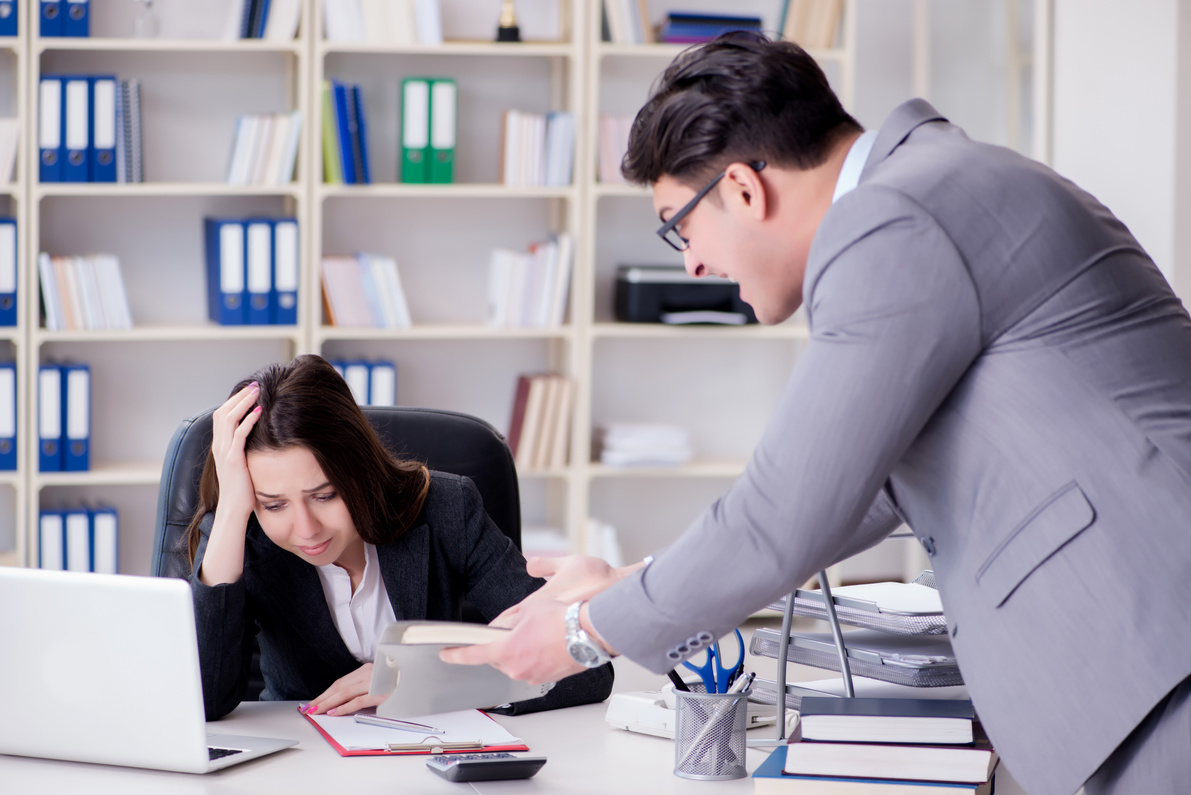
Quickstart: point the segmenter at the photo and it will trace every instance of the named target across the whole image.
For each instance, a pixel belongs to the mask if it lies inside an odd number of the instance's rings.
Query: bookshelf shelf
[[[459,57],[482,56],[554,58],[564,58],[575,57],[576,45],[564,42],[554,43],[539,42],[507,43],[459,41],[447,41],[440,45],[406,45],[400,46],[363,43],[345,43],[320,41],[317,46],[318,54],[414,55],[421,57]]]
[[[141,461],[127,462],[94,460],[90,471],[82,472],[37,472],[36,479],[42,487],[90,486],[124,486],[155,485],[159,482],[162,465],[162,461]]]
[[[809,340],[809,333],[804,324],[790,323],[775,326],[766,326],[754,324],[742,326],[693,325],[689,326],[673,326],[661,324],[631,323],[595,323],[591,329],[591,336],[596,339],[604,338],[615,339],[688,339],[697,338]]]
[[[273,340],[294,342],[302,336],[302,330],[294,326],[221,326],[210,324],[206,325],[152,325],[138,326],[127,330],[81,331],[50,331],[38,328],[35,337],[40,342],[121,342],[210,341],[233,342],[241,340]]]
[[[448,199],[473,198],[488,199],[575,199],[578,191],[573,187],[518,187],[495,183],[491,184],[470,183],[432,184],[375,183],[367,185],[335,185],[321,184],[316,188],[318,197],[323,199],[347,197],[358,198],[425,198]]]
[[[34,56],[47,52],[59,51],[160,53],[165,54],[180,52],[207,53],[222,55],[241,53],[275,52],[288,54],[298,57],[304,55],[305,43],[301,41],[276,41],[252,39],[232,40],[190,38],[160,39],[86,37],[80,38],[60,37],[34,38],[33,51]]]
[[[675,479],[735,478],[743,472],[746,464],[745,460],[696,460],[685,465],[670,467],[612,467],[597,463],[590,464],[588,472],[592,479],[638,479],[642,478]]]
[[[33,191],[33,198],[65,196],[76,197],[132,197],[253,196],[279,196],[297,200],[303,196],[305,191],[301,184],[237,186],[219,182],[146,182],[142,183],[65,183],[37,184]]]
[[[410,328],[402,329],[355,327],[321,326],[317,334],[324,340],[470,340],[474,339],[509,340],[560,340],[569,338],[573,332],[569,327],[553,329],[531,328],[491,328],[481,325],[449,324],[416,324]]]

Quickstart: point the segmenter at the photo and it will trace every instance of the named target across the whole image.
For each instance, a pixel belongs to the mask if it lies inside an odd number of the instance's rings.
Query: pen
[[[689,692],[689,688],[685,682],[677,672],[673,669],[668,672],[668,676],[672,682],[676,690],[687,692]]]
[[[373,715],[365,715],[357,714],[354,719],[357,723],[373,725],[406,731],[437,735],[445,734],[445,730],[418,723]]]

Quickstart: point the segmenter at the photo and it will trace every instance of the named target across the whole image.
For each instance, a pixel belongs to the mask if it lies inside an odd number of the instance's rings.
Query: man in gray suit
[[[1156,267],[1123,225],[1092,197],[1042,166],[1002,148],[974,143],[923,100],[904,103],[876,132],[866,133],[841,108],[816,64],[795,45],[731,37],[684,53],[670,66],[634,124],[624,171],[632,181],[651,184],[664,235],[684,256],[689,273],[733,277],[763,323],[781,323],[805,302],[810,341],[743,476],[651,565],[617,572],[589,560],[566,559],[552,582],[502,619],[515,630],[501,645],[449,652],[453,662],[490,662],[513,676],[538,681],[574,673],[579,662],[596,664],[611,649],[661,673],[825,567],[876,543],[904,521],[931,556],[956,655],[982,722],[1014,776],[1031,793],[1130,793],[1185,793],[1191,781],[1191,322]]]

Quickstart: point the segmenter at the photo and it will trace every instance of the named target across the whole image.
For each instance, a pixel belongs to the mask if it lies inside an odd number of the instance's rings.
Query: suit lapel
[[[430,532],[427,525],[422,524],[407,531],[394,541],[377,547],[383,581],[397,620],[422,620],[426,618],[427,605]]]
[[[895,108],[878,132],[873,148],[861,174],[861,182],[870,175],[871,171],[886,159],[910,134],[917,127],[932,121],[946,121],[948,120],[927,102],[921,99],[912,99]]]

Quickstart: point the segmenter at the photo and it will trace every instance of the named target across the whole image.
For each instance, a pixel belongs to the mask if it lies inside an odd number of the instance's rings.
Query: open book
[[[533,685],[512,679],[489,665],[468,666],[447,664],[439,659],[439,651],[447,647],[488,643],[503,637],[509,630],[476,624],[432,621],[405,621],[391,624],[384,630],[377,645],[370,690],[371,694],[392,694],[376,708],[379,716],[400,718],[469,709],[493,707],[544,696],[554,684]]]

